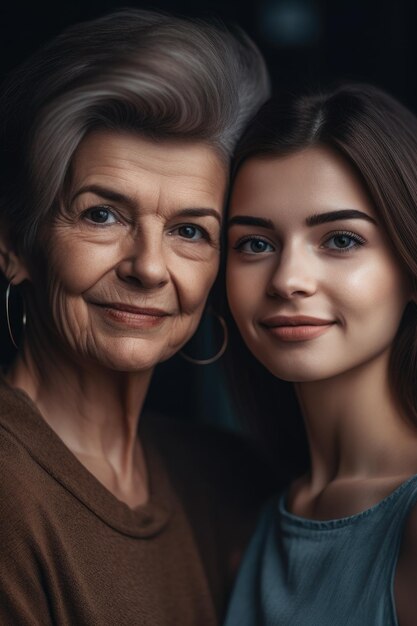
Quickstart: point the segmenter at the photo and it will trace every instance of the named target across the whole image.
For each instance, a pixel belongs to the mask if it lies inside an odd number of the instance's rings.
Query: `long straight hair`
[[[328,92],[292,97],[287,100],[272,100],[262,107],[236,148],[234,174],[245,161],[253,157],[280,157],[317,145],[328,146],[339,153],[353,166],[368,192],[397,257],[412,286],[413,293],[417,295],[417,118],[393,98],[375,87],[361,84],[344,84]],[[263,438],[270,450],[274,450],[283,476],[289,478],[307,469],[309,461],[306,437],[301,416],[291,385],[277,380],[258,363],[245,347],[230,316],[230,312],[226,311],[231,330],[231,346],[229,357],[232,364],[232,385],[240,414],[245,414]],[[392,348],[389,367],[390,385],[404,413],[417,427],[417,306],[410,302],[406,308]]]

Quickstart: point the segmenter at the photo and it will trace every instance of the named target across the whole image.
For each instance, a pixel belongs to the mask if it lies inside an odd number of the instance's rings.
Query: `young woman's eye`
[[[324,242],[323,247],[332,250],[339,252],[346,252],[363,245],[367,242],[363,238],[358,235],[354,233],[348,232],[338,232],[340,233],[335,233]]]
[[[234,247],[237,251],[246,253],[251,254],[259,254],[273,252],[274,248],[269,242],[261,238],[253,237],[248,237],[238,242]]]
[[[206,231],[200,227],[190,224],[186,224],[177,227],[171,231],[170,230],[171,234],[176,234],[182,238],[192,241],[197,241],[203,239],[208,239],[208,235]]]
[[[108,208],[104,206],[99,206],[88,209],[83,215],[86,220],[95,224],[103,225],[107,225],[117,223],[118,220],[112,211]]]

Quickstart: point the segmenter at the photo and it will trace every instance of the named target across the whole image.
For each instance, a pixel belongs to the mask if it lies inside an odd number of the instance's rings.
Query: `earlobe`
[[[4,275],[8,281],[15,285],[17,285],[29,278],[29,274],[27,270],[26,265],[22,258],[13,250],[10,244],[6,239],[3,234],[0,233],[0,270]]]

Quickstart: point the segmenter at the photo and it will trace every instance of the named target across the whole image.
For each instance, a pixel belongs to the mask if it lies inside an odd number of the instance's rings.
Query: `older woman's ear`
[[[29,278],[29,273],[27,270],[26,265],[21,256],[16,251],[11,244],[6,232],[0,232],[0,269],[9,282],[11,282],[16,285]]]

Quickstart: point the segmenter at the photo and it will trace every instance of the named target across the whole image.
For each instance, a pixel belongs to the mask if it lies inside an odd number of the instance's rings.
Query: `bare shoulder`
[[[417,613],[417,502],[413,507],[408,515],[404,528],[395,577],[394,593],[397,615],[399,626],[415,626]]]

